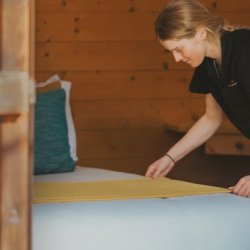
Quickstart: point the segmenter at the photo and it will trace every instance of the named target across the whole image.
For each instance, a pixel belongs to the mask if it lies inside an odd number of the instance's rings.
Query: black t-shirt
[[[225,113],[232,122],[246,137],[250,138],[250,30],[244,29],[241,29],[230,32],[224,31],[221,37],[222,59],[221,66],[217,65],[213,59],[209,58],[205,58],[201,65],[196,68],[189,88],[191,92],[204,94],[211,93],[214,97]]]

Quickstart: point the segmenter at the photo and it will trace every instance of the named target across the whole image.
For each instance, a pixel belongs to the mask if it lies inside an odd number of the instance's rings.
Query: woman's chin
[[[199,63],[191,61],[192,62],[187,63],[193,68],[199,67],[198,66],[202,63]]]
[[[190,67],[191,66],[193,68],[197,67],[197,65],[195,63],[191,62],[188,63]]]

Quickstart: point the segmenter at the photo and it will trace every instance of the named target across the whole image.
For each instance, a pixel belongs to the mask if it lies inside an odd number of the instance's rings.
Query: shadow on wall
[[[174,179],[179,179],[187,181],[210,185],[220,186],[225,187],[231,186],[237,183],[240,178],[250,174],[250,156],[240,156],[206,155],[204,152],[204,146],[201,146],[179,161],[175,167],[172,171],[169,176]],[[175,139],[177,140],[183,136],[174,132],[166,132],[171,134],[175,134]]]

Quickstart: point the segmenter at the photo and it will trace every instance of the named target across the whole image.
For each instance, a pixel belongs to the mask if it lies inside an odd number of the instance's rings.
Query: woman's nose
[[[181,54],[175,51],[173,51],[173,55],[176,62],[179,62],[183,59],[182,58]]]

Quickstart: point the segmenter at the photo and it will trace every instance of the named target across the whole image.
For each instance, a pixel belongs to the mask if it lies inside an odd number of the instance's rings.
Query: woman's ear
[[[196,35],[199,40],[205,40],[207,37],[207,32],[205,28],[201,27],[197,29]]]

